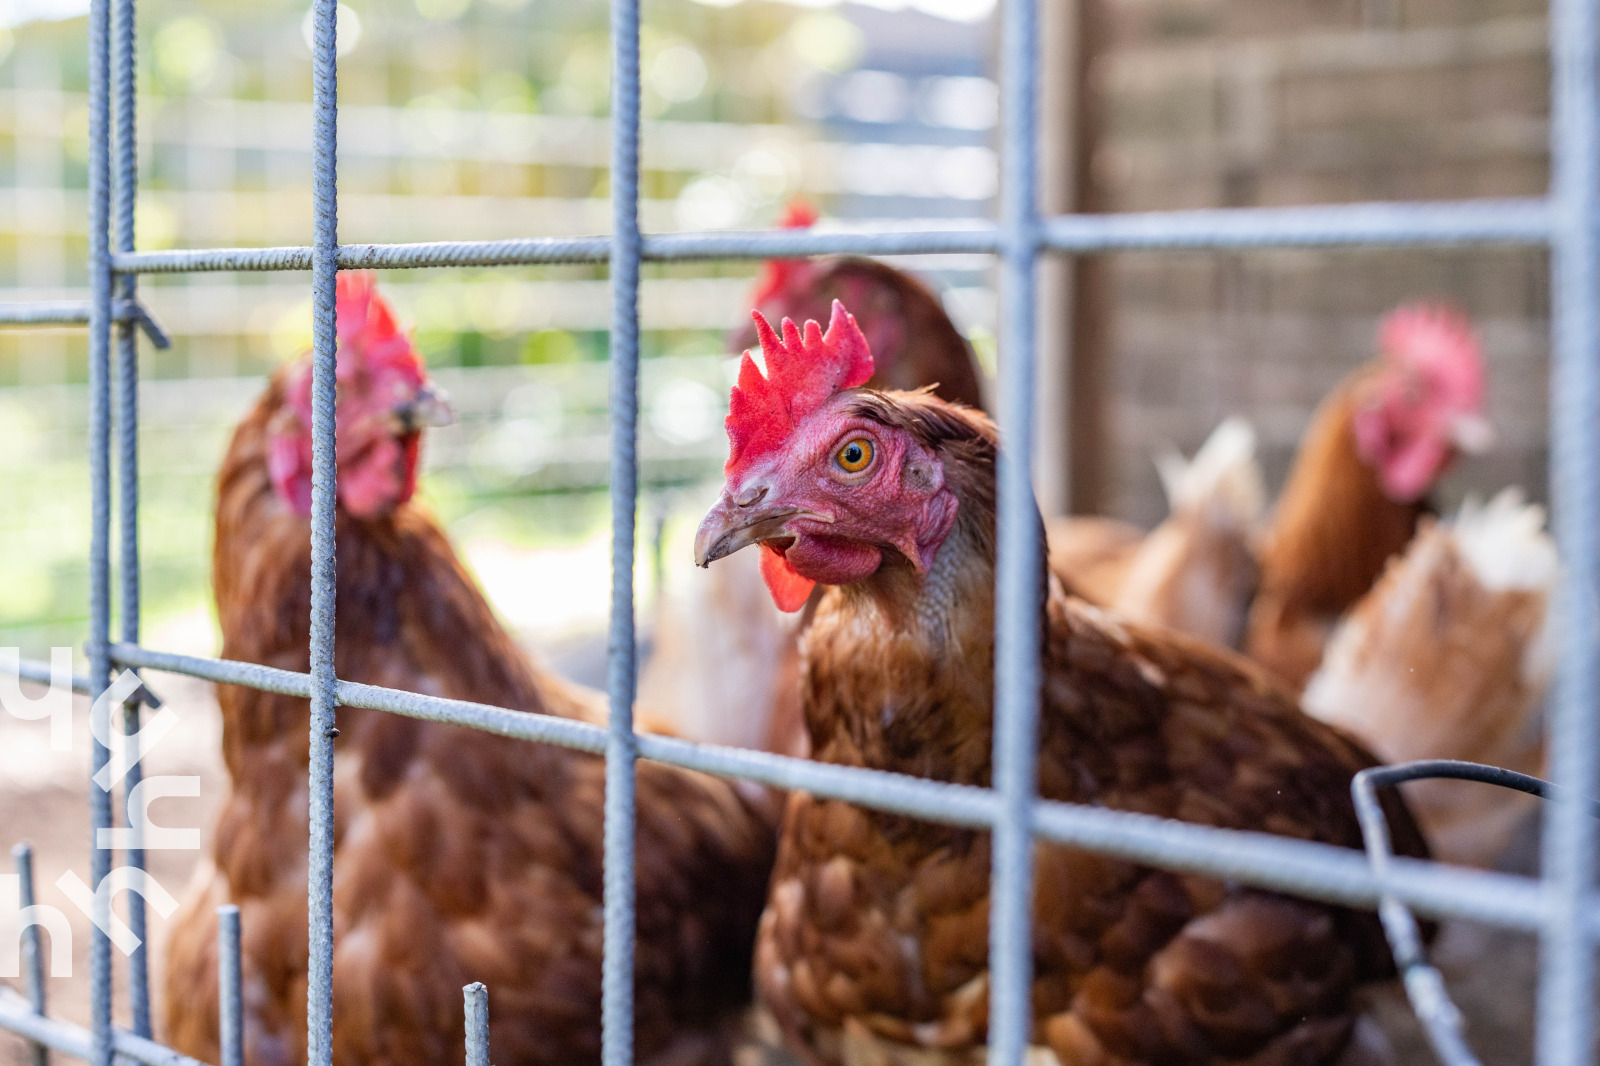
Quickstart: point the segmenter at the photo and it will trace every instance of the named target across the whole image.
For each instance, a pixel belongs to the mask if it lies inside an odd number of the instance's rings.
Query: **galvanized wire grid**
[[[88,323],[90,334],[91,591],[88,677],[74,686],[97,697],[108,688],[113,666],[159,670],[310,698],[309,1042],[311,1066],[331,1064],[332,737],[338,704],[369,708],[602,754],[607,758],[603,1064],[626,1066],[632,1061],[634,763],[639,757],[995,833],[991,930],[991,1062],[1019,1065],[1029,1038],[1031,843],[1037,838],[1332,902],[1405,905],[1435,917],[1456,916],[1539,933],[1542,951],[1536,1052],[1539,1066],[1574,1066],[1589,1059],[1594,1038],[1594,952],[1600,921],[1591,882],[1596,835],[1583,798],[1593,792],[1600,733],[1596,641],[1600,623],[1600,229],[1600,137],[1596,69],[1600,0],[1550,0],[1552,188],[1544,198],[1044,217],[1037,212],[1037,0],[1003,3],[1003,187],[1000,225],[986,228],[830,234],[798,232],[643,235],[638,231],[639,0],[613,0],[612,233],[611,237],[341,246],[337,243],[335,0],[314,0],[314,234],[310,247],[133,252],[135,0],[92,0],[90,19],[90,299],[87,304],[0,306],[0,325]],[[1467,244],[1548,245],[1552,256],[1551,473],[1555,536],[1569,575],[1560,604],[1562,647],[1548,731],[1558,800],[1549,804],[1541,880],[1376,855],[1372,864],[1354,851],[1253,833],[1214,829],[1110,810],[1039,801],[1034,782],[1039,673],[1037,581],[1042,577],[1030,481],[1036,260],[1046,252]],[[984,252],[1001,256],[1003,291],[1000,427],[1007,442],[1000,465],[995,782],[993,791],[633,733],[635,654],[633,603],[640,262],[841,254]],[[607,262],[611,266],[613,584],[607,728],[338,680],[334,674],[334,288],[337,269]],[[311,672],[305,674],[149,650],[138,645],[136,328],[159,345],[165,338],[135,296],[138,273],[311,269],[314,335]],[[92,1023],[88,1032],[44,1017],[43,995],[0,994],[0,1027],[102,1066],[118,1059],[174,1065],[191,1061],[149,1040],[148,981],[142,949],[129,961],[133,1032],[112,1030],[111,942],[97,929],[91,949]],[[224,1066],[241,1061],[237,912],[218,916]],[[114,398],[120,514],[121,642],[110,641],[111,432]],[[481,984],[464,989],[469,1064],[487,1063],[487,1000]],[[89,782],[94,829],[110,828],[110,795]],[[91,850],[95,885],[110,868],[110,850]],[[129,730],[150,696],[141,690],[124,707]],[[130,894],[131,924],[143,933],[142,901]],[[38,929],[28,928],[24,946],[37,961]],[[38,664],[22,664],[25,677],[49,676]],[[90,773],[108,759],[97,741]]]

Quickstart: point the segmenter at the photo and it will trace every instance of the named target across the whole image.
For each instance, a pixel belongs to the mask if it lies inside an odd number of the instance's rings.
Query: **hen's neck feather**
[[[1353,427],[1355,411],[1380,368],[1374,366],[1363,369],[1328,396],[1316,413],[1294,461],[1262,553],[1262,593],[1283,602],[1287,610],[1339,615],[1365,593],[1379,576],[1387,559],[1406,545],[1414,534],[1422,504],[1394,502],[1384,494],[1375,471],[1358,455]]]
[[[995,430],[983,417],[917,394],[891,396],[899,403],[887,402],[868,415],[909,430],[941,457],[947,485],[959,500],[956,523],[927,572],[921,574],[896,553],[886,553],[884,566],[864,583],[829,589],[805,638],[805,705],[814,756],[824,761],[872,766],[964,783],[987,784],[990,776],[990,739],[992,724],[995,526]]]

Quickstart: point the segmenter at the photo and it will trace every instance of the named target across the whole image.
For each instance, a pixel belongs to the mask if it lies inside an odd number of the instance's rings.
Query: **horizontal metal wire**
[[[45,685],[52,684],[52,672],[50,663],[37,660],[19,660],[17,675],[23,680]],[[162,701],[145,686],[141,685],[129,698],[129,702],[137,701],[153,710],[162,707]],[[72,692],[83,695],[92,695],[93,691],[88,675],[74,673],[71,680]]]
[[[1035,807],[1035,831],[1038,838],[1167,868],[1208,875],[1326,901],[1365,906],[1376,904],[1384,888],[1421,912],[1438,917],[1456,916],[1523,930],[1536,930],[1545,917],[1543,889],[1534,879],[1397,858],[1387,884],[1374,876],[1362,854],[1354,850],[1246,831],[1219,829],[1122,811],[1045,801]],[[882,771],[833,765],[754,751],[700,744],[669,737],[641,735],[637,747],[642,758],[721,776],[738,778],[948,824],[984,829],[993,825],[1000,809],[992,790],[943,783]],[[342,681],[336,687],[339,703],[602,754],[606,730],[586,723]],[[112,645],[112,661],[308,699],[310,675],[252,664],[174,654],[126,644]],[[1600,940],[1600,919],[1589,923],[1588,934]]]
[[[40,302],[0,304],[0,327],[13,326],[75,326],[88,325],[90,314],[90,303],[86,301],[42,301]],[[113,306],[113,321],[132,321],[137,323],[155,347],[165,349],[170,347],[170,338],[146,308],[137,301],[119,300]]]
[[[1490,244],[1539,245],[1550,240],[1551,210],[1545,197],[1408,203],[1380,202],[1333,205],[1060,216],[1044,220],[1044,247],[1060,251],[1179,250],[1348,246],[1400,246]]]
[[[40,301],[42,302],[0,304],[0,325],[35,325],[39,326],[60,325],[86,325],[89,318],[89,305],[87,301]]]
[[[27,1000],[9,988],[0,985],[0,1029],[8,1030],[66,1055],[85,1060],[89,1059],[91,1052],[91,1036],[88,1030],[80,1026],[35,1014]],[[117,1062],[132,1062],[155,1066],[207,1066],[202,1061],[183,1055],[152,1040],[143,1038],[118,1028],[113,1031],[112,1044]]]
[[[1044,220],[1041,242],[1046,249],[1070,252],[1133,250],[1186,250],[1345,245],[1542,244],[1550,238],[1550,211],[1543,197],[1422,203],[1374,203],[1262,209],[1225,209],[1097,215],[1066,215]],[[999,250],[999,231],[988,225],[966,229],[845,231],[805,230],[645,235],[642,256],[649,261],[744,259],[832,254],[892,255],[993,253]],[[337,259],[341,268],[471,267],[604,262],[609,259],[610,238],[600,236],[496,241],[342,245]],[[115,254],[112,268],[119,273],[309,270],[311,248],[302,247],[191,249]]]

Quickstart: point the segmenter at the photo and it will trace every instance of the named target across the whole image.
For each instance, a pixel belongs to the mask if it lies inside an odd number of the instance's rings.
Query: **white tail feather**
[[[1539,505],[1527,503],[1519,487],[1507,487],[1485,504],[1475,497],[1468,497],[1451,523],[1462,552],[1485,587],[1492,590],[1516,589],[1552,591],[1559,570],[1554,542],[1545,531],[1545,509]]]
[[[1266,504],[1263,477],[1256,459],[1256,435],[1250,423],[1235,416],[1219,424],[1191,460],[1186,460],[1174,449],[1155,457],[1155,461],[1172,514],[1178,514],[1203,509],[1209,521],[1237,528],[1249,528],[1259,520]]]

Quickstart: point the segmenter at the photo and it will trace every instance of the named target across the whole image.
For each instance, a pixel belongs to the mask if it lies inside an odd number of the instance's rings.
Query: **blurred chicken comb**
[[[758,310],[752,312],[766,367],[765,377],[748,351],[742,357],[738,381],[732,390],[726,427],[731,447],[724,474],[730,475],[750,462],[784,447],[796,424],[838,391],[859,386],[871,378],[875,367],[867,342],[853,316],[836,299],[825,334],[816,321],[807,321],[801,331],[787,318],[781,321],[781,338]]]
[[[809,268],[809,261],[805,259],[769,259],[765,263],[752,292],[751,303],[758,308],[780,293],[790,289]],[[780,221],[780,227],[787,229],[808,228],[815,224],[820,216],[815,206],[801,196],[790,200]]]
[[[338,377],[345,381],[360,370],[398,364],[409,365],[421,362],[409,336],[400,329],[392,307],[377,291],[375,273],[371,271],[339,272],[336,290],[336,327],[339,343]]]
[[[1384,317],[1379,328],[1379,348],[1384,357],[1425,372],[1449,375],[1463,391],[1482,394],[1484,370],[1481,346],[1467,316],[1455,308],[1440,304],[1417,303],[1399,307]]]

